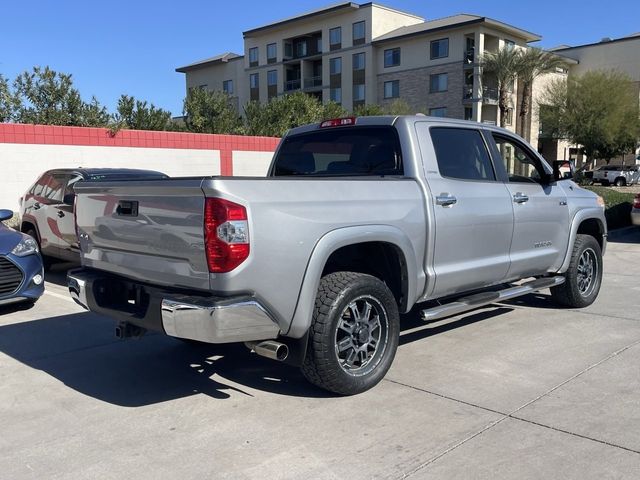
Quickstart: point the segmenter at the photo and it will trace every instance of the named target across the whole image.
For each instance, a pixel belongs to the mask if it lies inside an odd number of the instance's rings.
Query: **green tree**
[[[404,99],[394,99],[385,109],[385,113],[391,115],[411,115],[415,114],[415,112]]]
[[[498,105],[500,112],[500,126],[505,128],[508,110],[510,107],[510,102],[511,90],[519,72],[521,55],[519,50],[509,46],[505,46],[496,52],[489,52],[483,55],[480,61],[482,68],[483,80],[486,82],[491,74],[495,76],[498,86]]]
[[[321,121],[329,119],[332,119],[345,117],[349,114],[341,105],[335,102],[331,101],[323,105],[322,116],[319,120]]]
[[[294,93],[274,98],[264,105],[257,102],[250,102],[245,105],[245,133],[249,135],[276,136],[282,136],[290,129],[302,125],[321,121],[325,110],[320,101],[316,98],[301,92]]]
[[[112,117],[105,106],[102,106],[94,96],[89,103],[83,103],[81,117],[81,126],[92,127],[105,127],[110,124]]]
[[[557,55],[537,48],[528,48],[521,52],[517,64],[517,76],[521,92],[519,116],[520,120],[518,128],[520,135],[528,141],[530,140],[530,132],[531,128],[530,117],[530,113],[532,101],[532,89],[535,79],[543,75],[557,71],[557,69],[567,67],[566,61]]]
[[[74,88],[71,75],[54,71],[47,66],[43,68],[37,66],[30,72],[25,71],[16,78],[13,84],[14,95],[18,104],[14,117],[18,123],[26,123],[52,125],[82,125],[83,103],[78,90]]]
[[[18,100],[13,94],[10,88],[9,83],[5,77],[0,73],[0,123],[8,122],[13,120],[16,111],[19,104]]]
[[[241,132],[242,125],[242,121],[228,94],[220,91],[212,91],[200,88],[191,89],[184,101],[184,105],[183,112],[185,116],[185,123],[188,131],[199,133],[236,134]]]
[[[581,76],[552,82],[544,93],[541,114],[542,131],[546,134],[558,138],[565,138],[573,143],[581,145],[588,160],[605,159],[608,163],[612,158],[633,151],[640,136],[640,116],[637,93],[629,76],[618,71],[600,71],[589,71]]]
[[[142,130],[165,130],[169,125],[171,118],[170,112],[154,106],[146,101],[136,100],[133,96],[121,95],[118,101],[117,108],[117,112],[114,116],[114,121],[117,129],[122,128]]]
[[[366,116],[376,116],[385,115],[385,111],[383,107],[377,104],[362,104],[364,105],[359,105],[355,108],[353,112],[355,116],[359,117]]]

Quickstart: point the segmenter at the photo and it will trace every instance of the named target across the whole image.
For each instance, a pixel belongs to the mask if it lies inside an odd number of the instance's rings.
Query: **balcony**
[[[491,103],[497,103],[499,100],[499,91],[497,87],[493,87],[483,86],[482,91],[482,98],[484,102]]]
[[[289,92],[302,89],[301,88],[301,79],[293,79],[295,80],[286,81],[284,85],[284,90],[285,92]]]
[[[482,89],[482,101],[488,103],[493,104],[497,104],[499,100],[499,91],[497,87],[483,86]],[[474,90],[473,85],[467,85],[469,84],[463,86],[463,100],[477,100],[474,96]]]
[[[467,66],[473,66],[475,65],[474,60],[475,62],[475,49],[469,49],[464,52],[464,65]]]
[[[304,88],[307,89],[311,89],[319,87],[323,86],[322,85],[322,76],[312,76],[314,77],[306,78],[304,80]]]

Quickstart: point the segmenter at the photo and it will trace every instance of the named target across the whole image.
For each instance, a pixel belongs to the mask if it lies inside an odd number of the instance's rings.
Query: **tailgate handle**
[[[116,210],[117,215],[122,216],[138,216],[138,201],[127,201],[121,200],[123,201],[119,201]]]

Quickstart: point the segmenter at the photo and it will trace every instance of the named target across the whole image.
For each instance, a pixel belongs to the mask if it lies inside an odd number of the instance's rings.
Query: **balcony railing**
[[[294,80],[286,81],[284,86],[284,90],[286,91],[290,91],[299,90],[301,87],[301,81],[300,79],[296,79]]]
[[[322,76],[313,76],[315,77],[305,78],[304,81],[304,88],[312,88],[322,86]]]
[[[499,99],[499,91],[497,87],[482,86],[482,100],[485,101],[497,102]],[[474,98],[474,89],[472,85],[463,85],[463,100],[469,100]]]
[[[492,87],[484,86],[482,90],[483,101],[496,101],[496,103],[499,99],[499,91],[497,87]]]

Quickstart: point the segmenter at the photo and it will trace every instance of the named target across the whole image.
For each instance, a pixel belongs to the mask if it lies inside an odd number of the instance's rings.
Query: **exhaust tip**
[[[289,354],[289,349],[286,344],[274,341],[269,340],[265,341],[251,342],[246,342],[245,345],[259,355],[273,360],[280,361],[286,360]]]

